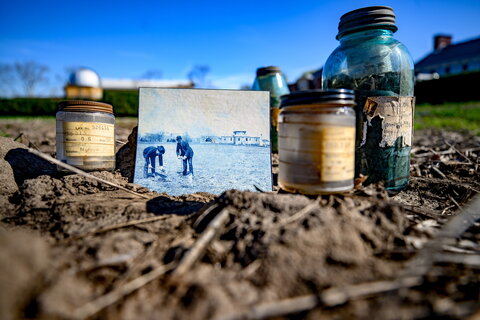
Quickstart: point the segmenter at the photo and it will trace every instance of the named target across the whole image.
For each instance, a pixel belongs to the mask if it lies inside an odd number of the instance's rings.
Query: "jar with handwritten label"
[[[314,194],[333,193],[347,191],[353,188],[354,171],[355,129],[354,95],[353,90],[339,89],[325,91],[319,90],[299,91],[282,97],[281,111],[279,117],[279,172],[278,183],[283,190],[307,194]]]
[[[56,159],[85,171],[108,170],[114,170],[115,166],[115,132],[114,128],[115,122],[112,105],[94,101],[68,100],[59,103],[56,115]]]
[[[415,99],[413,95],[414,85],[414,66],[413,61],[406,47],[392,36],[397,30],[395,23],[395,15],[392,8],[383,6],[376,6],[358,9],[344,14],[340,19],[337,38],[341,43],[331,54],[324,65],[322,77],[322,86],[327,89],[338,88],[354,89],[356,97],[356,175],[368,176],[364,184],[382,182],[389,193],[394,194],[407,187],[409,179],[410,153],[412,144],[413,122]]]

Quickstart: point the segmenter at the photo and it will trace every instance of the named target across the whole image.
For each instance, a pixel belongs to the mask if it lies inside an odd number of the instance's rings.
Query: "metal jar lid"
[[[109,104],[95,101],[73,100],[66,100],[58,103],[58,111],[79,112],[103,112],[113,114],[113,106]]]
[[[349,106],[353,107],[355,104],[355,98],[354,91],[349,89],[336,89],[320,90],[308,90],[295,92],[281,97],[281,104],[280,108],[292,106],[299,106],[325,104],[329,106],[336,104],[340,106]]]
[[[393,9],[387,6],[372,6],[358,9],[349,12],[341,16],[338,28],[338,33],[335,39],[338,39],[347,34],[359,31],[371,29],[387,29],[396,32],[398,29],[395,23],[395,15]]]
[[[256,77],[268,75],[270,74],[281,73],[281,69],[279,67],[275,66],[268,66],[266,67],[262,67],[257,69],[256,72]]]

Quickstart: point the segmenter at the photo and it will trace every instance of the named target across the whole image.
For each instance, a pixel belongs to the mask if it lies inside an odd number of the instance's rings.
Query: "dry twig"
[[[226,222],[229,216],[229,211],[224,207],[211,222],[202,234],[202,236],[197,240],[193,246],[183,257],[178,266],[174,271],[172,275],[175,276],[181,276],[188,272],[195,263],[203,254],[207,247],[221,229]]]
[[[114,304],[127,295],[135,291],[161,276],[172,269],[174,267],[170,265],[162,265],[148,273],[139,277],[116,289],[74,310],[72,314],[67,318],[78,320],[82,320],[90,317],[94,315],[109,306]]]
[[[70,171],[81,175],[98,181],[102,183],[119,189],[124,191],[149,200],[149,197],[145,195],[138,193],[134,191],[121,186],[117,184],[97,177],[77,168],[62,162],[44,153],[39,151],[32,148],[28,148],[29,152],[41,158],[59,166],[66,169]]]
[[[421,177],[422,175],[420,167],[418,164],[415,164],[414,167],[416,171],[417,176]]]
[[[122,286],[128,282],[131,276],[141,268],[142,264],[142,262],[145,262],[155,251],[159,246],[160,242],[160,238],[157,238],[144,252],[136,257],[126,272],[123,274],[121,276],[115,283],[115,288],[118,288]]]
[[[412,150],[413,156],[418,158],[423,157],[429,157],[435,155],[444,155],[453,154],[457,151],[453,150],[439,151],[434,151],[433,149],[429,149],[428,148],[429,152],[425,152],[420,154],[415,153],[419,150]]]
[[[275,227],[283,226],[290,223],[294,222],[300,219],[308,214],[312,211],[319,205],[321,198],[319,195],[315,200],[315,201],[307,205],[299,211],[291,216],[279,222],[279,224]]]
[[[406,269],[402,272],[401,277],[418,276],[423,276],[437,260],[440,260],[442,250],[445,245],[449,245],[455,242],[457,237],[464,232],[478,220],[480,219],[480,196],[477,195],[470,203],[445,225],[445,227],[438,233],[436,237],[430,240],[413,260],[409,262]]]
[[[158,267],[152,271],[127,283],[123,286],[116,289],[74,310],[71,318],[78,320],[82,320],[92,316],[109,306],[116,303],[125,296],[135,291],[173,269],[173,265],[167,265]],[[202,235],[197,241],[189,252],[187,252],[172,275],[180,276],[189,270],[202,254],[209,243],[210,243],[229,217],[229,212],[224,208],[212,221]]]
[[[78,235],[74,235],[70,238],[67,239],[70,240],[74,240],[82,238],[87,236],[110,231],[117,229],[140,224],[152,222],[165,219],[165,218],[169,216],[167,214],[160,216],[156,216],[143,219],[133,220],[113,225],[101,227],[101,228],[83,233]]]
[[[14,140],[14,141],[18,141],[20,138],[24,138],[26,139],[28,143],[28,147],[32,147],[37,150],[39,150],[38,146],[33,143],[22,131]]]
[[[459,210],[463,210],[462,209],[457,201],[449,194],[448,196],[449,198],[455,205]]]
[[[21,133],[16,136],[13,140],[14,142],[15,140],[15,142],[21,138],[24,134],[22,131]]]
[[[123,141],[119,140],[115,140],[115,143],[123,145],[127,144],[128,142]]]
[[[408,205],[402,204],[398,204],[398,205],[406,210],[424,218],[428,219],[435,218],[435,220],[438,216],[443,214],[443,213],[439,211],[435,211],[424,207],[418,206]]]
[[[446,141],[444,142],[452,149],[466,160],[471,164],[473,164],[473,162],[465,155],[461,152],[454,146]]]
[[[410,178],[413,180],[424,181],[422,182],[433,183],[438,183],[442,184],[446,183],[454,186],[461,187],[471,190],[477,193],[480,193],[480,190],[474,188],[467,184],[450,179],[443,180],[441,179],[431,178],[427,178],[411,176]]]
[[[333,307],[347,302],[351,300],[384,293],[418,285],[421,281],[416,277],[411,277],[402,279],[395,281],[381,281],[364,283],[360,284],[328,289],[323,291],[317,295],[308,295],[286,299],[270,303],[259,304],[246,311],[225,316],[226,317],[218,317],[217,320],[257,320],[283,316],[310,310],[319,305],[329,307]]]
[[[420,204],[423,205],[425,202],[423,198],[422,194],[419,188],[417,187],[419,186],[415,186],[415,188],[419,196],[420,200]]]
[[[206,208],[198,217],[193,224],[193,228],[197,228],[206,216],[212,212],[212,211],[218,207],[218,205],[217,204],[213,204]]]
[[[474,268],[480,268],[480,255],[478,254],[462,254],[458,253],[450,254],[443,253],[443,254],[438,255],[434,258],[436,262],[456,264],[468,266]]]
[[[438,174],[442,177],[442,178],[447,179],[446,175],[436,167],[434,166],[430,167]]]
[[[441,215],[443,215],[449,210],[456,207],[454,206],[456,205],[453,205],[449,206],[443,209],[441,213]]]

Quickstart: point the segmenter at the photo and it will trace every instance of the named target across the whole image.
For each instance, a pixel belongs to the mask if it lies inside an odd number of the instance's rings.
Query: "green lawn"
[[[479,136],[480,134],[480,101],[475,102],[457,103],[448,103],[440,105],[435,105],[421,104],[416,106],[414,122],[415,122],[415,129],[438,128],[442,128],[452,130],[468,130]]]
[[[45,115],[38,116],[18,115],[1,115],[0,118],[0,120],[16,120],[20,121],[29,120],[41,119],[50,120],[55,120],[55,115],[51,115],[43,116]]]

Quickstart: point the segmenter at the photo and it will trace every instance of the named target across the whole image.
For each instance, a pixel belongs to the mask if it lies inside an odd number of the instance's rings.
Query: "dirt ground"
[[[9,136],[0,138],[0,318],[5,319],[392,319],[480,319],[480,227],[478,199],[480,190],[480,138],[464,132],[421,131],[415,133],[409,189],[390,198],[380,185],[357,186],[355,190],[345,194],[314,197],[285,193],[277,189],[272,192],[245,192],[229,190],[220,195],[201,193],[173,197],[163,193],[155,193],[131,183],[135,136],[130,134],[136,122],[132,119],[117,119],[117,170],[113,172],[95,172],[94,176],[114,182],[141,195],[129,193],[76,174],[59,174],[54,166],[25,150],[28,145],[53,156],[55,150],[55,120],[4,120],[0,121],[0,131]],[[274,157],[274,178],[279,171]],[[458,227],[454,217],[463,219]]]

